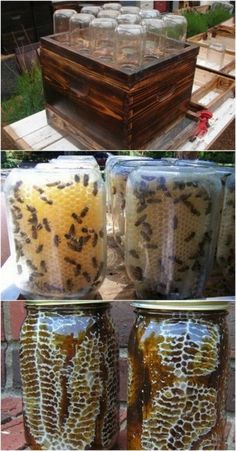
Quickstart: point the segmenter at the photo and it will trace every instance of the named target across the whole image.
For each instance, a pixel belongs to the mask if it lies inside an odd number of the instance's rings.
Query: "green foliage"
[[[2,103],[2,121],[5,123],[12,123],[37,112],[44,109],[44,101],[42,79],[41,69],[36,65],[30,72],[26,72],[19,76],[16,89],[16,95],[8,100]]]
[[[214,152],[210,151],[201,151],[203,152],[199,152],[199,156],[198,156],[200,159],[213,161],[221,164],[234,165],[235,165],[235,152],[227,151],[222,151],[224,152],[218,151]]]
[[[202,13],[195,11],[184,11],[183,13],[188,23],[187,33],[187,37],[191,37],[200,33],[206,32],[208,29],[213,27],[218,24],[227,20],[233,16],[223,5],[217,5],[215,9],[210,9],[206,13]]]

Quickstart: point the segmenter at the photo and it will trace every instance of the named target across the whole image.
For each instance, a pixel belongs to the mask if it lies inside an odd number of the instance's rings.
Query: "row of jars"
[[[187,30],[187,22],[184,17],[172,14],[168,14],[162,17],[157,10],[142,10],[134,12],[133,10],[140,10],[135,7],[130,7],[133,13],[127,13],[129,7],[124,7],[119,11],[112,9],[102,9],[95,18],[92,12],[96,7],[87,7],[82,8],[82,12],[78,14],[73,10],[59,10],[54,13],[54,33],[70,32],[64,35],[64,37],[72,48],[76,50],[88,53],[93,57],[109,62],[113,63],[120,67],[135,68],[142,66],[145,58],[159,58],[167,54],[172,54],[183,48]]]
[[[226,278],[229,289],[234,287],[234,201],[235,179],[232,169],[213,166],[206,168],[199,162],[149,160],[139,157],[135,160],[127,161],[127,157],[112,157],[108,159],[106,167],[106,186],[112,213],[114,236],[118,244],[125,252],[125,264],[128,275],[135,287],[137,296],[142,299],[182,299],[201,297],[208,277],[212,268],[217,244],[216,260]],[[72,160],[53,160],[49,163],[40,164],[32,169],[18,169],[12,170],[5,184],[11,251],[16,264],[16,284],[26,298],[71,299],[94,299],[106,275],[106,261],[107,257],[105,184],[95,159],[86,160],[82,159]]]
[[[235,211],[235,181],[234,168],[222,167],[211,162],[173,159],[151,160],[143,158],[113,156],[108,160],[106,172],[108,199],[108,208],[111,212],[114,238],[124,253],[126,269],[129,277],[134,283],[138,297],[144,299],[170,298],[181,299],[201,296],[206,283],[216,266],[221,269],[230,292],[234,293],[234,263],[235,241],[234,231]]]
[[[228,347],[228,334],[226,318],[228,302],[213,301],[209,303],[192,301],[185,303],[161,300],[159,304],[149,302],[133,303],[136,319],[130,334],[128,350],[128,407],[127,418],[128,450],[185,450],[202,449],[225,450],[225,415],[229,356]],[[81,449],[114,449],[119,430],[119,347],[109,303],[93,303],[73,301],[68,304],[27,301],[27,316],[21,331],[20,342],[21,346],[20,359],[24,409],[24,419],[26,442],[31,449],[70,450]]]

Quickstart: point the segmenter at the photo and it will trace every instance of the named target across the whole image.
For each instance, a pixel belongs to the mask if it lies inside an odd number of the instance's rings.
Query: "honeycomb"
[[[12,171],[8,181],[6,191],[11,229],[12,248],[15,253],[18,275],[18,284],[21,291],[33,297],[62,298],[80,298],[96,291],[103,281],[106,269],[106,238],[105,215],[105,196],[103,183],[98,171],[80,169],[67,171],[54,170],[50,172],[46,171],[24,170]]]
[[[153,298],[182,299],[201,296],[208,273],[208,269],[212,266],[212,262],[216,245],[217,227],[219,220],[219,208],[222,188],[220,181],[205,169],[191,171],[184,168],[172,169],[145,168],[132,171],[127,182],[126,197],[125,264],[129,277],[135,284],[137,295],[144,299]]]
[[[222,210],[220,228],[218,242],[216,258],[217,262],[221,269],[229,287],[234,291],[235,283],[234,285],[235,267],[235,175],[233,174],[227,178],[225,186],[223,208]]]
[[[59,307],[38,307],[30,308],[21,332],[21,349],[20,360],[24,407],[24,417],[27,443],[31,449],[42,449],[59,450],[110,449],[114,444],[118,430],[118,344],[113,324],[108,311],[86,312],[77,308],[73,310],[68,304],[66,311]]]
[[[140,160],[119,162],[114,166],[112,171],[110,175],[111,191],[112,195],[111,198],[111,208],[113,227],[113,232],[114,238],[118,244],[122,249],[124,246],[125,227],[126,215],[126,185],[129,174],[136,168],[142,166],[164,166],[168,165],[164,162],[159,160],[152,161],[138,158]]]
[[[225,422],[225,403],[228,345],[227,327],[225,313],[191,312],[182,313],[178,312],[148,312],[147,316],[140,308],[136,322],[131,332],[129,344],[129,371],[127,424],[128,428],[128,449],[159,450],[169,450],[224,449],[219,446],[223,443]]]

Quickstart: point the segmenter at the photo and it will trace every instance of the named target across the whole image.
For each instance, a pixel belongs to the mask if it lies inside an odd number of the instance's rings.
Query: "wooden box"
[[[191,102],[209,110],[213,111],[221,105],[227,98],[232,97],[233,99],[235,92],[235,85],[234,81],[228,77],[223,76],[210,72],[206,70],[197,68],[195,72]]]
[[[185,47],[174,56],[167,56],[146,64],[141,70],[131,72],[119,69],[114,66],[102,63],[96,59],[77,52],[62,42],[63,35],[55,35],[41,39],[41,47],[40,56],[42,68],[47,115],[49,124],[69,132],[77,141],[80,147],[86,149],[108,149],[112,150],[145,149],[152,140],[160,134],[165,127],[177,118],[185,115],[190,101],[197,56],[199,48],[195,45],[187,43]]]
[[[203,47],[208,47],[211,43],[213,38],[213,42],[215,40],[220,43],[224,45],[226,50],[229,54],[235,55],[235,34],[232,32],[227,32],[219,28],[215,27],[205,33],[201,33],[192,37],[188,39],[188,42],[191,42],[199,45]]]

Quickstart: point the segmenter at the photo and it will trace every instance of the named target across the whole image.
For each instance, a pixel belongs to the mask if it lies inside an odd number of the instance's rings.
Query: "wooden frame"
[[[224,59],[224,61],[222,67],[218,69],[217,67],[215,68],[209,64],[209,63],[207,59],[207,48],[209,47],[200,46],[199,54],[197,60],[197,67],[199,67],[215,73],[218,74],[222,75],[226,75],[232,78],[233,80],[235,77],[235,57],[234,55],[227,52],[225,52]]]
[[[228,32],[224,31],[218,27],[215,27],[210,29],[205,33],[201,33],[190,38],[186,41],[197,44],[203,47],[207,47],[208,48],[212,38],[216,39],[216,40],[224,45],[225,45],[226,52],[230,54],[235,55],[235,34],[231,32]]]

